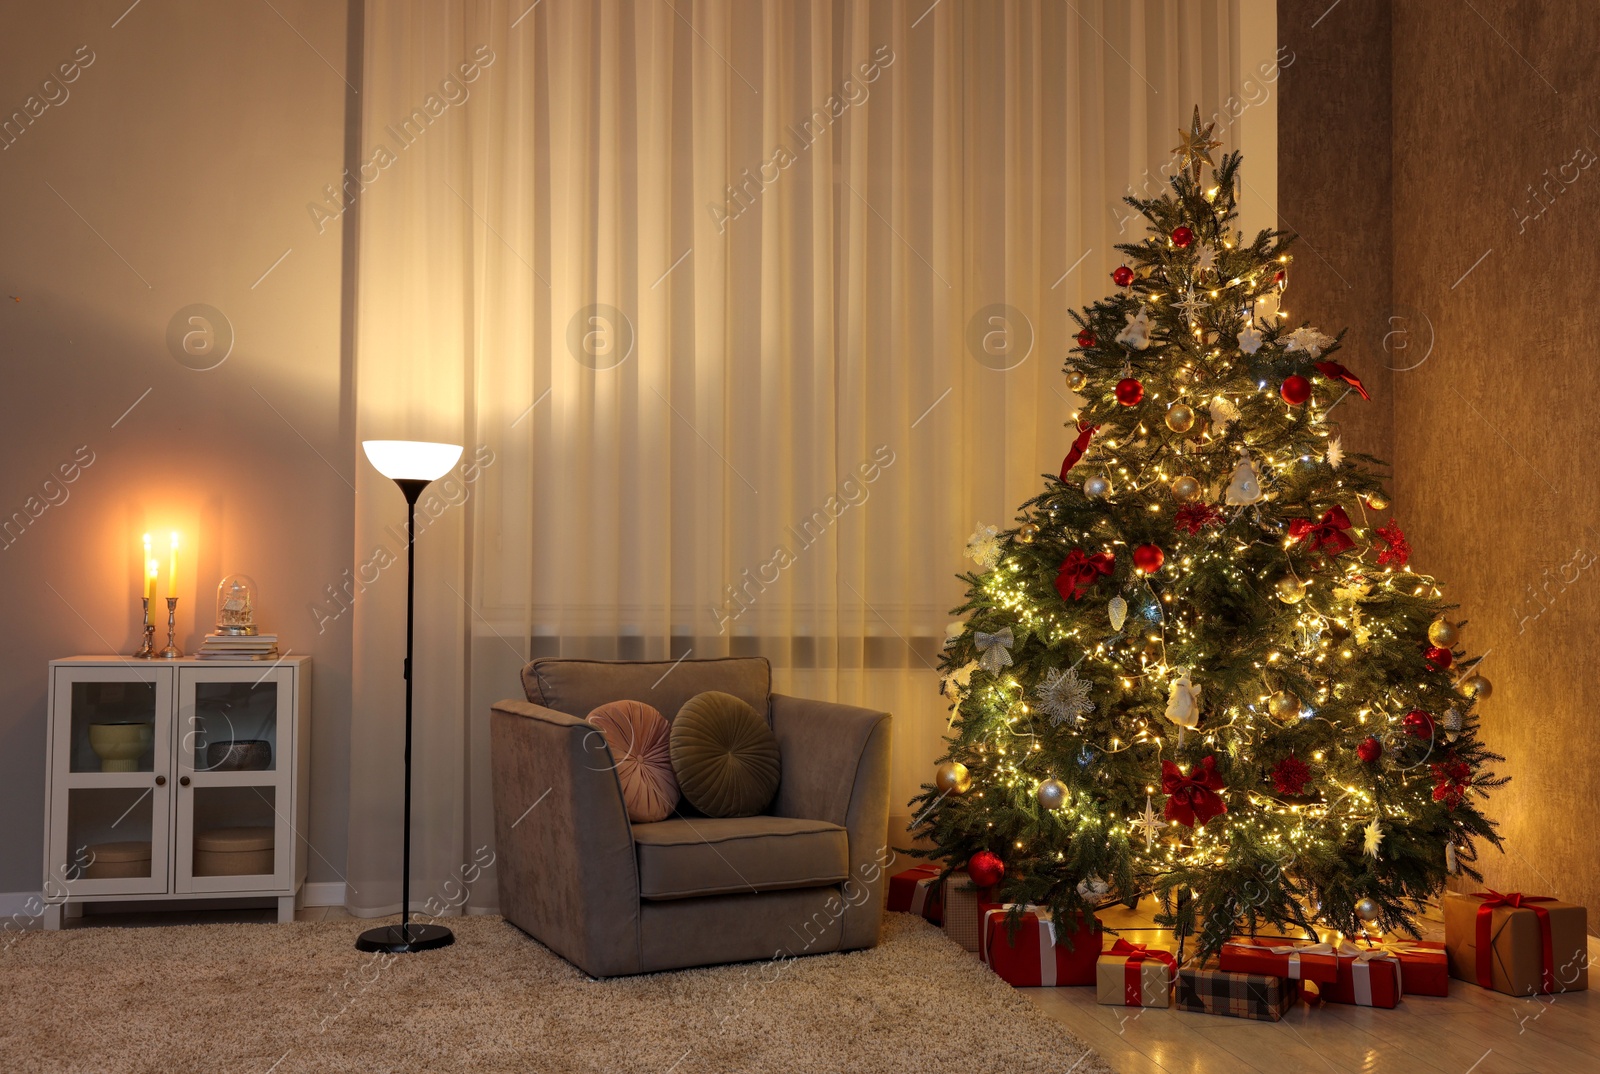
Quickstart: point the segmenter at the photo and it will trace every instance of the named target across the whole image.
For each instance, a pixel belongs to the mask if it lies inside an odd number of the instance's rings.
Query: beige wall
[[[1500,770],[1514,781],[1491,799],[1508,852],[1486,851],[1480,864],[1490,885],[1600,906],[1600,866],[1595,839],[1600,742],[1588,707],[1600,585],[1587,565],[1600,555],[1600,500],[1584,458],[1600,372],[1593,354],[1598,325],[1592,291],[1600,260],[1588,233],[1600,201],[1600,140],[1588,107],[1600,86],[1591,58],[1600,46],[1600,24],[1581,0],[1518,5],[1516,12],[1414,1],[1347,0],[1331,9],[1282,1],[1280,37],[1298,56],[1286,72],[1280,105],[1281,214],[1323,257],[1299,255],[1291,292],[1326,325],[1351,324],[1351,364],[1378,390],[1349,439],[1394,462],[1396,510],[1416,549],[1415,565],[1438,576],[1467,619],[1466,647],[1490,654],[1484,667],[1497,692],[1482,708],[1485,741],[1508,758]],[[1374,316],[1394,334],[1387,350],[1371,335]]]
[[[345,861],[350,645],[347,616],[320,634],[307,606],[351,564],[354,452],[342,408],[348,393],[341,338],[343,236],[336,226],[319,235],[305,206],[341,178],[346,100],[346,3],[300,0],[261,4],[123,3],[11,5],[0,19],[0,113],[27,109],[30,96],[58,101],[0,138],[0,299],[0,517],[56,499],[0,553],[0,590],[7,616],[0,670],[0,893],[39,890],[47,659],[70,654],[133,650],[140,532],[179,529],[187,546],[180,574],[180,643],[191,651],[208,626],[216,582],[225,572],[249,572],[261,586],[261,617],[294,651],[314,657],[311,879],[336,880]],[[203,373],[178,363],[165,338],[176,311],[195,302],[216,307],[231,321],[236,341],[223,364]],[[94,459],[69,486],[42,485],[81,448]],[[65,85],[40,86],[76,55],[93,60]]]

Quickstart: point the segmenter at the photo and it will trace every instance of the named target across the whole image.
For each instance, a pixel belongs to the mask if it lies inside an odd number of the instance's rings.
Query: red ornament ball
[[[1085,349],[1094,347],[1098,341],[1092,331],[1085,329],[1077,333],[1076,340],[1079,347]]]
[[[1164,561],[1164,552],[1160,547],[1154,544],[1143,544],[1134,549],[1132,556],[1136,568],[1145,573],[1152,574],[1160,569]]]
[[[978,852],[972,856],[967,865],[967,872],[974,885],[981,888],[991,887],[1000,882],[1005,872],[1005,866],[1002,860],[992,852],[984,850]]]
[[[1432,715],[1425,711],[1418,709],[1408,712],[1404,717],[1402,723],[1407,732],[1414,738],[1428,740],[1432,739],[1434,732],[1434,721]]]
[[[1357,746],[1356,752],[1361,761],[1370,764],[1375,762],[1381,757],[1383,750],[1382,743],[1375,737],[1370,736]]]
[[[1171,231],[1171,240],[1176,247],[1183,248],[1189,247],[1194,242],[1194,233],[1188,226],[1180,226]]]
[[[1124,264],[1115,269],[1112,274],[1113,281],[1120,287],[1126,287],[1131,285],[1135,279],[1135,274],[1133,270]]]
[[[1139,380],[1129,377],[1119,381],[1115,388],[1115,396],[1120,404],[1126,406],[1134,406],[1141,402],[1144,392],[1143,385]]]
[[[1306,402],[1311,396],[1312,388],[1310,381],[1305,377],[1298,375],[1291,375],[1284,380],[1280,390],[1280,394],[1284,401],[1292,405],[1300,405]]]
[[[1424,656],[1430,666],[1437,670],[1444,670],[1450,668],[1453,663],[1453,654],[1450,649],[1439,646],[1431,646],[1424,651]]]
[[[1292,754],[1279,762],[1272,770],[1271,775],[1278,793],[1288,795],[1300,795],[1311,774],[1307,765]]]

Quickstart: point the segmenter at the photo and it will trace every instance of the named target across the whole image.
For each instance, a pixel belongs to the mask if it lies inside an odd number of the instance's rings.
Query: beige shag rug
[[[399,958],[361,954],[351,945],[366,922],[99,928],[24,934],[0,958],[0,1067],[10,1074],[27,1072],[295,1074],[302,1072],[639,1072],[643,1074],[970,1071],[1109,1073],[1110,1068],[1077,1039],[920,918],[890,913],[882,944],[874,950],[594,981],[498,917],[453,919],[454,947]]]

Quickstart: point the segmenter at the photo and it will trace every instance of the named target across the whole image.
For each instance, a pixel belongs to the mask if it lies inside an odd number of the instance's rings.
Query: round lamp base
[[[364,952],[380,952],[396,954],[424,951],[451,945],[454,941],[453,933],[447,928],[439,925],[410,923],[412,924],[383,926],[361,933],[356,943],[357,949]]]

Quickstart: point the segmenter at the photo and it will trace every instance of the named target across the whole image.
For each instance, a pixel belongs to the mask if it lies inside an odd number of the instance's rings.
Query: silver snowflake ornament
[[[1075,666],[1067,669],[1051,669],[1046,672],[1044,681],[1035,688],[1035,694],[1043,711],[1050,716],[1051,726],[1058,726],[1066,720],[1076,724],[1095,709],[1095,704],[1089,700],[1090,684],[1079,679]]]

